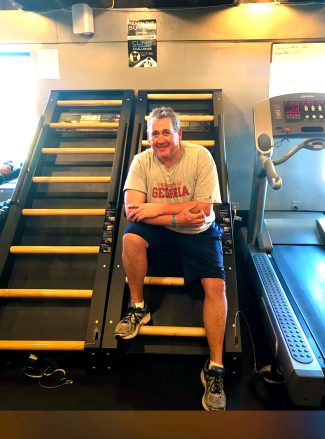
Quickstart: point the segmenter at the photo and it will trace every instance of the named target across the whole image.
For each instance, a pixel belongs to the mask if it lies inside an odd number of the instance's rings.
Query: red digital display
[[[311,101],[307,100],[305,101],[284,101],[284,110],[285,118],[287,121],[291,121],[314,120],[316,119],[321,120],[325,120],[325,101],[323,100]]]

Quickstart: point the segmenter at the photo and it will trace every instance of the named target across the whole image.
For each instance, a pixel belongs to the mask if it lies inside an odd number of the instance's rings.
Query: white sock
[[[136,308],[142,308],[143,310],[144,306],[144,301],[140,302],[135,302],[134,304]]]
[[[224,364],[217,363],[210,360],[210,362],[208,368],[209,369],[213,368],[211,367],[213,366],[217,366],[221,368],[225,367],[222,365]]]

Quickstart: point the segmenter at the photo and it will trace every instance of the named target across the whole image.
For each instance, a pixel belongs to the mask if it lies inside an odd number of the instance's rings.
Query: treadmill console
[[[269,99],[273,131],[273,136],[294,135],[319,135],[325,133],[325,94],[308,94],[290,94],[274,97]]]

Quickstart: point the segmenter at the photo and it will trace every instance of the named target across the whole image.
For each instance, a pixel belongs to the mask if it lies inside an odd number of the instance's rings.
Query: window
[[[33,62],[29,53],[21,52],[0,52],[0,121],[1,125],[0,136],[0,161],[12,160],[19,163],[24,161],[28,152],[37,125],[36,100],[37,81]]]

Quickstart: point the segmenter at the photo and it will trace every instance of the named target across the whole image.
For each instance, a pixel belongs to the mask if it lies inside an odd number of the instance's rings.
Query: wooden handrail
[[[54,123],[50,123],[50,127],[56,129],[61,129],[59,128],[66,129],[99,129],[114,128],[118,128],[120,123],[116,122],[105,122],[101,123],[89,122],[76,123],[64,122],[60,122]]]
[[[108,183],[112,180],[110,176],[37,176],[32,178],[33,183]]]
[[[121,100],[58,100],[57,103],[58,106],[115,106],[119,105],[118,106],[122,105],[123,101]]]
[[[7,298],[49,298],[82,299],[87,299],[92,298],[93,290],[67,289],[0,289],[0,297]]]
[[[116,148],[79,148],[75,147],[77,148],[42,148],[42,153],[47,154],[56,154],[54,155],[63,154],[114,154],[116,150]]]
[[[155,285],[174,286],[184,286],[184,278],[182,277],[162,277],[146,276],[144,279],[144,285]],[[124,282],[128,283],[128,278],[126,277]]]
[[[179,120],[182,121],[201,121],[210,122],[214,120],[214,116],[212,115],[186,115],[182,114],[184,115],[178,115]],[[145,120],[147,121],[149,117],[150,116],[145,116]]]
[[[178,337],[176,336],[185,337],[205,337],[206,333],[205,328],[199,327],[188,327],[166,326],[154,326],[142,325],[139,330],[139,335],[154,336],[167,336]]]
[[[22,215],[29,216],[101,216],[105,215],[105,209],[61,209],[54,208],[50,209],[22,209]]]
[[[98,254],[100,247],[98,246],[10,246],[10,253],[15,254]]]
[[[198,94],[190,93],[186,94],[182,93],[175,94],[167,93],[148,93],[147,95],[147,99],[150,100],[211,100],[212,98],[212,93],[202,93]]]
[[[80,340],[71,341],[51,340],[0,340],[0,350],[26,350],[30,351],[37,350],[43,350],[76,351],[81,351],[85,349],[85,342]]]
[[[189,142],[189,143],[198,144],[202,146],[211,147],[215,145],[215,141],[213,140],[183,140]],[[142,140],[142,146],[147,147],[151,146],[150,145],[148,140]]]

